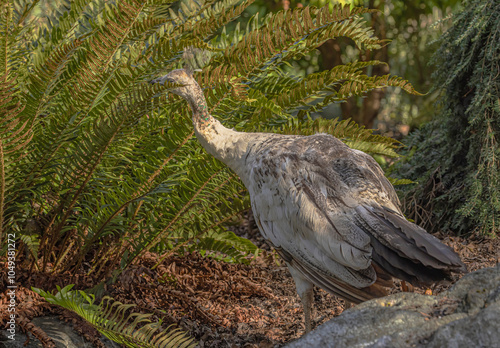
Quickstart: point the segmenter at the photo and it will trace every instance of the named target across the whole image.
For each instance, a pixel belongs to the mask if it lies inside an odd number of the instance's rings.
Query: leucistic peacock
[[[237,173],[249,191],[253,213],[261,233],[285,261],[296,284],[296,288],[303,304],[307,332],[311,330],[311,308],[313,300],[313,284],[352,303],[357,303],[385,295],[393,277],[419,285],[427,285],[449,278],[451,272],[464,272],[466,268],[456,253],[420,227],[406,220],[399,207],[399,201],[393,188],[380,167],[372,157],[360,151],[352,149],[331,135],[323,134],[305,136],[239,132],[226,128],[208,112],[203,92],[188,69],[177,69],[151,83],[171,82],[183,86],[170,90],[186,100],[192,110],[192,120],[197,138],[206,150]]]

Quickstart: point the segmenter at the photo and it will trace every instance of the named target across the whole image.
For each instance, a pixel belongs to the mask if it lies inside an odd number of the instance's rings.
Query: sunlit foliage
[[[237,219],[239,213],[249,207],[249,200],[244,187],[235,174],[204,151],[194,137],[189,109],[183,100],[166,92],[170,86],[152,85],[147,81],[186,63],[182,58],[187,48],[196,49],[208,57],[195,76],[204,90],[210,111],[227,126],[243,131],[263,129],[278,132],[290,128],[309,135],[309,115],[328,104],[381,87],[396,86],[410,93],[416,93],[407,81],[392,76],[368,77],[362,68],[379,62],[354,63],[305,77],[290,76],[282,71],[284,66],[314,50],[327,39],[340,36],[348,37],[361,49],[379,48],[380,43],[362,17],[369,9],[337,6],[320,8],[306,7],[270,15],[262,20],[254,17],[247,29],[225,30],[225,26],[239,16],[252,1],[177,2],[161,0],[140,1],[128,0],[113,2],[77,0],[59,3],[48,20],[42,20],[34,14],[38,2],[14,1],[4,3],[1,15],[0,69],[3,73],[1,95],[2,134],[0,156],[2,233],[13,233],[23,242],[18,254],[28,250],[31,268],[55,272],[84,271],[99,279],[111,276],[138,260],[147,250],[166,254],[200,249],[204,255],[232,262],[245,262],[257,249],[252,243],[229,232],[224,226]],[[345,122],[327,121],[321,127],[369,153],[391,155],[397,143],[387,138],[370,136],[370,132]]]

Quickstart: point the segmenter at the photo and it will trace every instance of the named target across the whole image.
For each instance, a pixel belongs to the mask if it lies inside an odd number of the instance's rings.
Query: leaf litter
[[[173,324],[186,331],[199,342],[199,347],[280,347],[304,334],[303,314],[300,300],[296,292],[294,283],[283,261],[267,245],[257,229],[251,213],[244,217],[239,225],[230,227],[236,234],[248,238],[261,249],[259,255],[253,258],[249,265],[220,262],[195,252],[183,256],[175,255],[165,258],[154,268],[161,256],[147,252],[137,264],[132,266],[120,275],[115,283],[104,286],[105,291],[116,300],[137,305],[133,311],[155,314],[153,320],[161,318],[166,326]],[[76,289],[87,289],[97,285],[97,281],[86,275],[83,269],[79,274],[44,274],[23,269],[21,261],[18,272],[17,307],[18,319],[17,323],[24,332],[30,332],[46,347],[53,347],[55,342],[31,322],[33,318],[55,313],[62,319],[72,324],[79,334],[98,347],[104,347],[99,340],[100,334],[91,326],[71,312],[52,305],[30,290],[31,286],[52,290],[58,285],[62,287],[74,283]],[[456,251],[471,271],[494,266],[500,261],[500,240],[473,235],[468,238],[440,234],[436,236]],[[315,287],[314,296],[314,325],[318,325],[342,313],[345,307],[345,302]],[[7,272],[2,272],[0,294],[0,327],[6,327],[8,319],[7,304],[9,299],[5,285]],[[432,290],[434,295],[449,288],[451,284],[435,286]],[[399,281],[395,281],[391,293],[401,292],[401,286]],[[415,292],[424,294],[429,289],[415,288]],[[453,284],[459,279],[461,275],[454,275]],[[0,263],[5,270],[7,263]]]

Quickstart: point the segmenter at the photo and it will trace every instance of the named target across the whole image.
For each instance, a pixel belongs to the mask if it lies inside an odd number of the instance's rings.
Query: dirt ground
[[[198,341],[200,347],[280,347],[304,334],[302,307],[292,279],[285,265],[278,255],[267,246],[249,215],[244,217],[240,226],[233,227],[234,232],[253,241],[263,251],[248,265],[221,263],[194,253],[183,257],[175,256],[164,259],[156,269],[152,269],[159,259],[158,255],[148,254],[143,258],[140,266],[134,266],[121,275],[116,283],[106,288],[108,294],[118,301],[137,304],[135,311],[151,313],[163,318],[165,324],[176,324]],[[30,322],[31,318],[55,312],[69,322],[73,323],[76,330],[98,347],[102,346],[98,340],[99,334],[74,314],[50,305],[29,289],[32,285],[47,289],[48,283],[54,288],[56,283],[62,287],[69,284],[68,279],[82,289],[93,287],[92,281],[83,275],[61,276],[56,277],[45,274],[28,274],[24,272],[17,281],[26,287],[18,289],[18,310],[20,314],[19,325],[43,341],[45,347],[51,347],[50,339]],[[471,271],[486,267],[491,267],[500,261],[499,253],[500,239],[489,239],[478,237],[465,238],[436,235],[456,250]],[[345,305],[344,301],[315,288],[314,327],[342,313]],[[1,319],[7,299],[5,291],[0,294],[0,326],[5,324],[5,318]],[[391,292],[401,291],[400,283],[396,281]],[[447,288],[438,286],[433,289],[435,294]],[[425,289],[416,288],[415,291],[423,293]]]

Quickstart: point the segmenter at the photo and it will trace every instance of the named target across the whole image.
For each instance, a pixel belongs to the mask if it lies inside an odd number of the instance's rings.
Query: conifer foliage
[[[398,174],[420,183],[406,192],[406,209],[409,216],[429,229],[451,229],[460,233],[467,233],[475,230],[494,235],[500,230],[500,145],[500,6],[498,1],[469,0],[463,2],[463,9],[453,17],[453,26],[441,37],[441,45],[434,57],[434,62],[437,66],[437,84],[443,91],[440,113],[435,120],[410,136],[405,142],[411,148],[407,161],[399,165]]]
[[[269,15],[263,21],[253,18],[247,28],[226,32],[225,25],[239,16],[252,1],[223,0],[219,1],[125,0],[113,2],[84,0],[64,1],[45,24],[34,20],[31,14],[38,1],[3,1],[0,22],[1,119],[0,130],[0,232],[13,233],[22,241],[19,253],[30,255],[32,268],[55,273],[82,269],[100,280],[134,262],[147,250],[166,253],[200,250],[206,255],[234,262],[246,261],[245,256],[256,251],[252,243],[229,232],[223,227],[250,205],[245,188],[234,173],[206,153],[194,138],[189,109],[183,100],[166,92],[171,86],[150,85],[148,81],[184,64],[181,59],[186,48],[191,47],[211,53],[211,58],[195,76],[204,90],[211,112],[228,126],[243,131],[265,129],[278,132],[287,128],[308,135],[308,114],[323,106],[380,87],[397,86],[410,93],[416,93],[407,81],[391,76],[367,77],[362,68],[379,62],[354,63],[302,78],[284,75],[280,68],[290,60],[308,54],[330,37],[346,36],[361,48],[372,49],[381,45],[361,15],[371,10],[346,6],[305,7]],[[370,136],[369,132],[344,121],[320,126],[370,153],[394,155],[395,141],[384,137]]]

